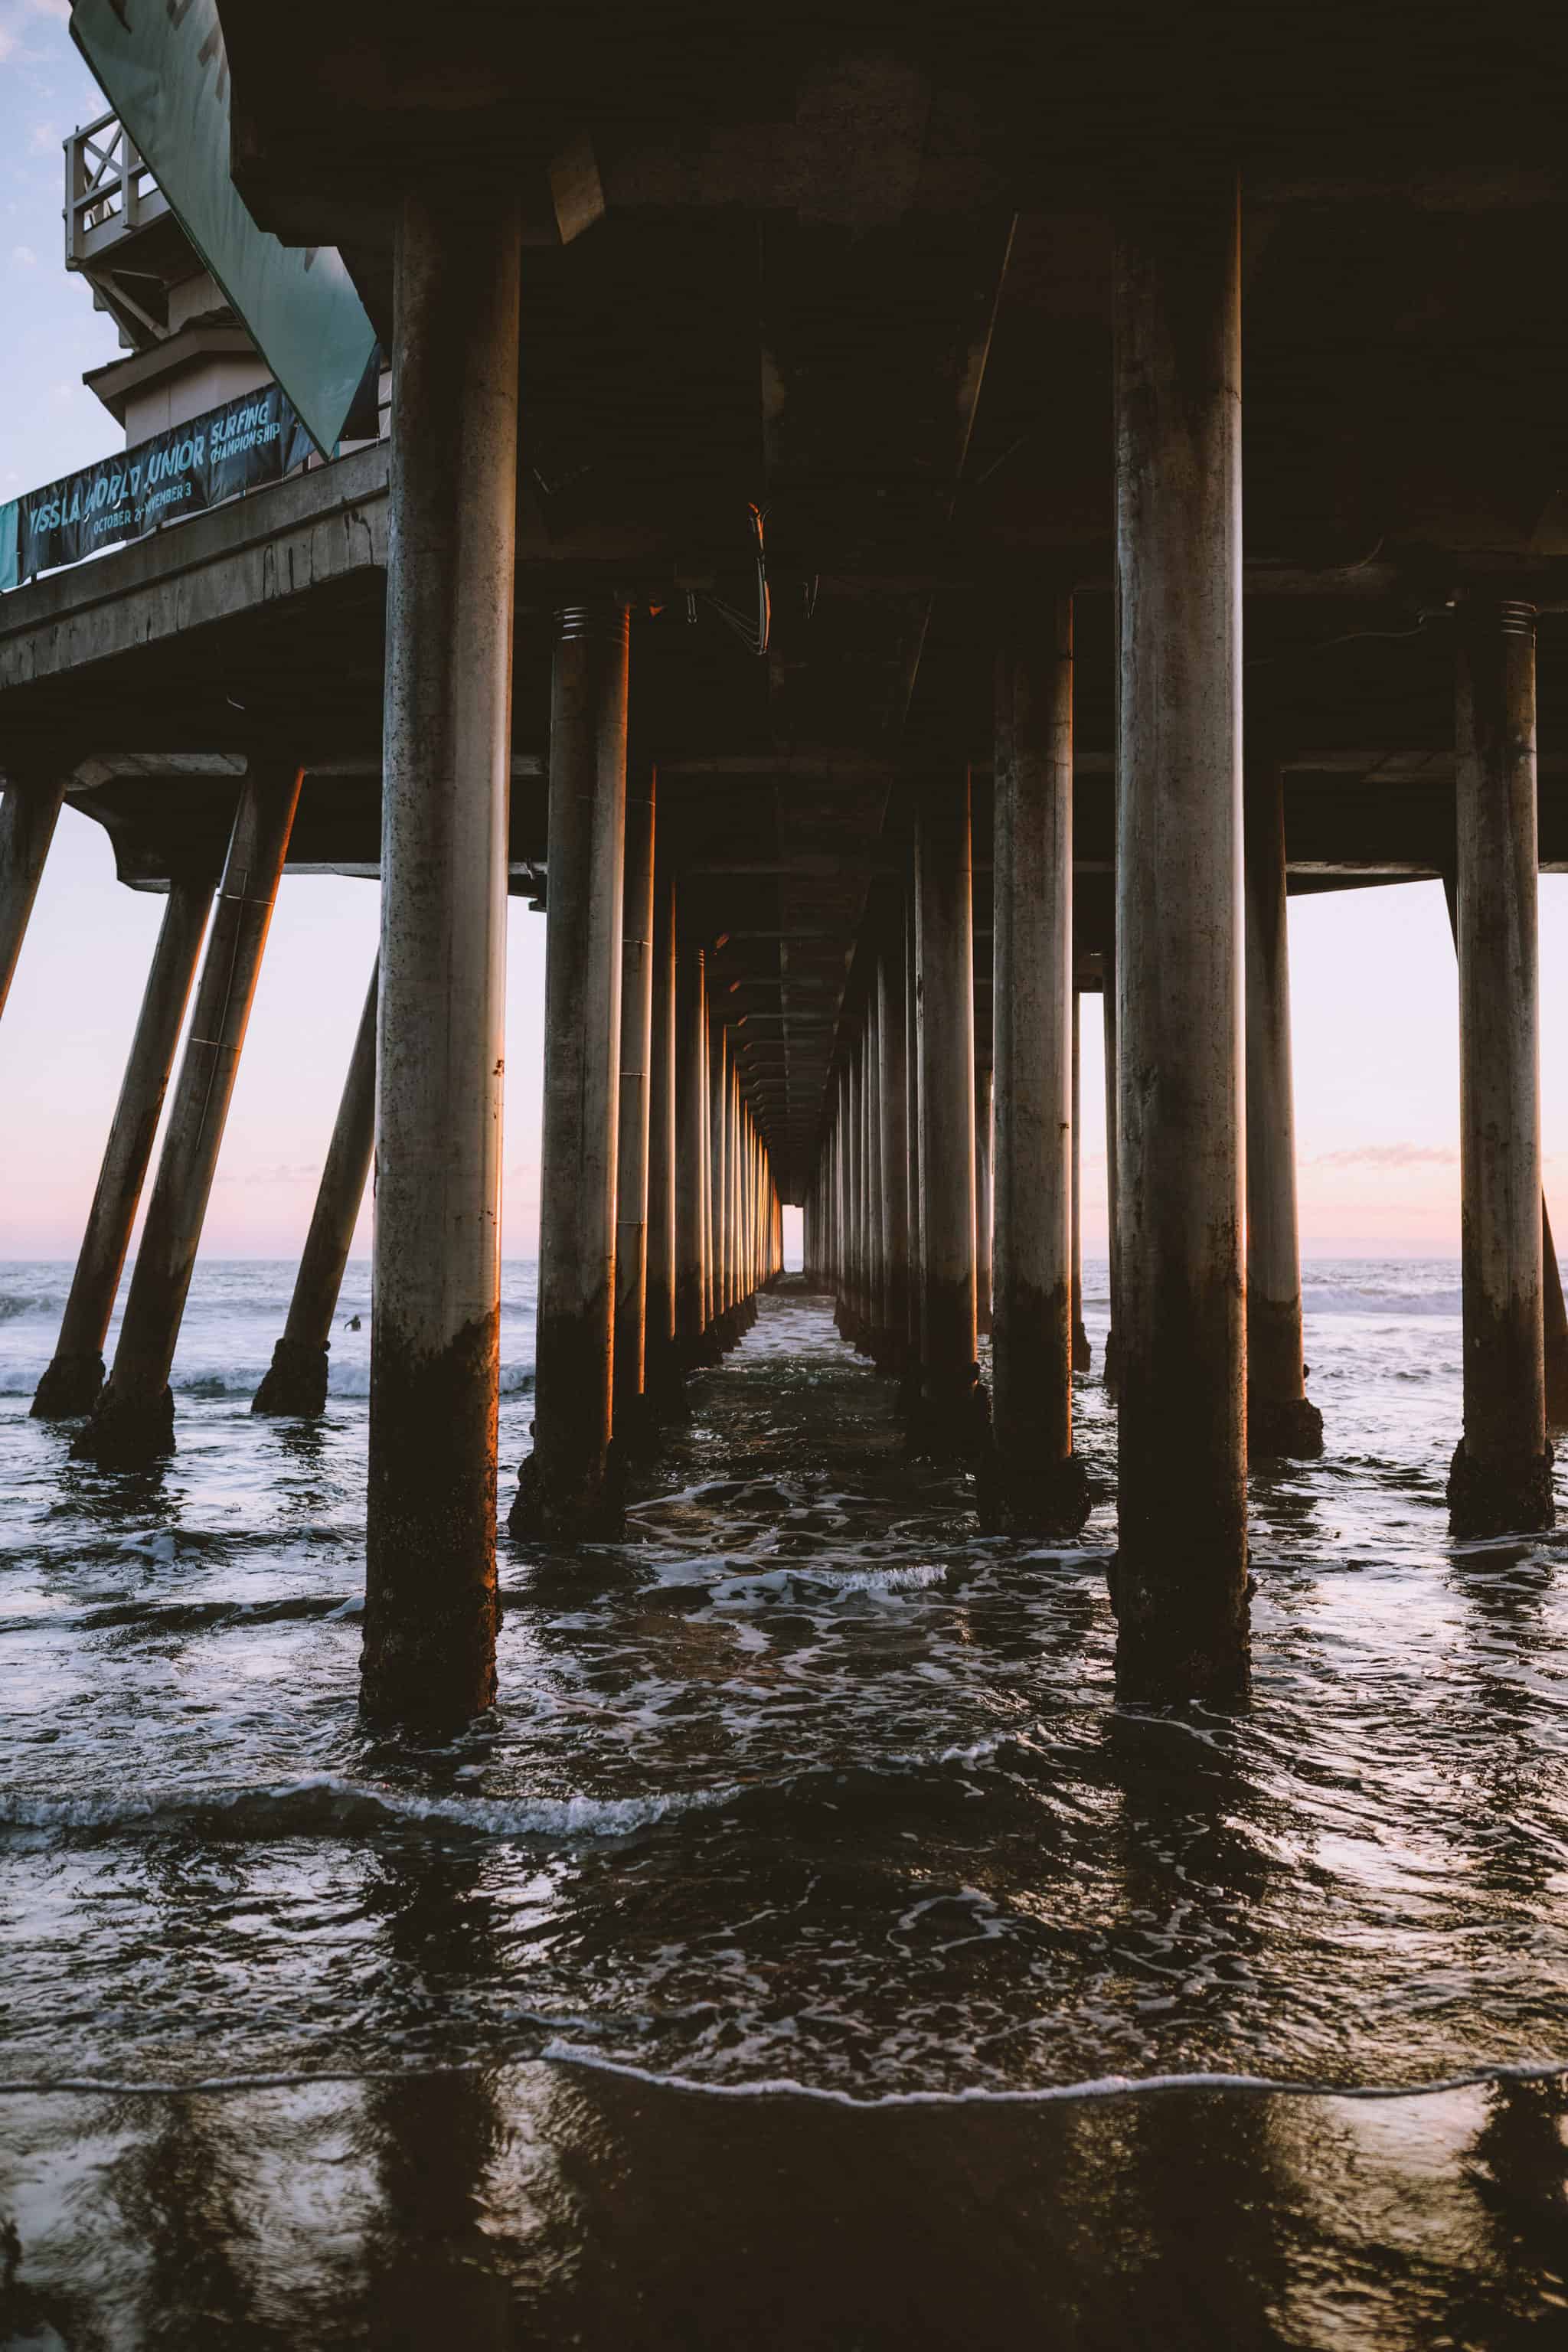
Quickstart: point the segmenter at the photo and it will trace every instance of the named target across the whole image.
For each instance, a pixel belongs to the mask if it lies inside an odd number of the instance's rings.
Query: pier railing
[[[76,131],[64,142],[66,181],[64,215],[67,268],[82,270],[123,238],[169,214],[170,206],[151,169],[116,113],[111,111]]]

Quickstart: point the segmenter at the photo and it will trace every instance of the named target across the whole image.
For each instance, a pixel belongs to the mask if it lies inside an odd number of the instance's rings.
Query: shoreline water
[[[1222,2341],[1426,2344],[1490,2215],[1530,2238],[1568,2090],[1568,1535],[1467,1548],[1447,1541],[1441,1487],[1459,1398],[1456,1267],[1309,1268],[1309,1353],[1330,1453],[1254,1474],[1257,1691],[1239,1716],[1154,1716],[1115,1706],[1106,1589],[1115,1423],[1100,1383],[1104,1276],[1085,1269],[1095,1370],[1076,1384],[1080,1442],[1102,1497],[1076,1547],[979,1538],[962,1478],[905,1460],[886,1388],[833,1334],[823,1302],[783,1295],[722,1368],[698,1380],[621,1543],[563,1553],[502,1541],[501,1706],[437,1748],[365,1732],[354,1708],[365,1405],[340,1393],[320,1424],[258,1424],[244,1395],[181,1391],[175,1461],[139,1479],[70,1465],[61,1433],[26,1420],[25,1315],[0,1323],[0,1870],[7,2141],[0,2202],[19,2233],[23,2283],[140,2272],[153,2200],[176,2235],[211,2220],[195,2178],[160,2176],[190,2117],[232,2172],[267,2294],[317,2280],[321,2343],[447,2339],[370,2334],[321,2281],[331,2237],[300,2204],[353,2190],[354,2263],[482,2274],[505,2342],[633,2325],[582,2284],[599,2256],[657,2279],[655,2341],[716,2341],[665,2269],[663,2184],[617,2173],[679,2137],[698,2207],[773,2276],[780,2344],[810,2331],[783,2233],[816,2229],[811,2179],[890,2249],[894,2218],[855,2149],[877,2130],[925,2229],[936,2200],[1003,2270],[1011,2231],[1035,2231],[1058,2268],[1014,2279],[1017,2313],[1086,2347],[1153,2321],[1137,2276],[1102,2277],[1073,2248],[1131,2230]],[[1156,2114],[1203,2117],[1196,2167],[1234,2200],[1264,2145],[1276,2167],[1248,2207],[1300,2238],[1281,2284],[1250,2221],[1225,2306],[1187,2276],[1180,2222],[1193,2186]],[[188,1336],[196,1380],[266,1363],[280,1291],[266,1266],[199,1276]],[[509,1269],[502,1465],[527,1446],[530,1269]],[[962,2324],[948,2287],[923,2273],[926,2313],[884,2272],[882,2323],[828,2342],[941,2341],[926,2323]],[[430,2232],[395,2191],[421,2132],[420,2178],[447,2168],[468,2187]],[[1336,2263],[1366,2273],[1364,2310],[1300,2319],[1301,2280]],[[1533,2238],[1529,2263],[1502,2260],[1500,2312],[1551,2312],[1554,2269]],[[818,2262],[857,2309],[878,2267],[819,2242]],[[1369,2164],[1393,2200],[1350,2231],[1337,2209]],[[747,2298],[736,2257],[702,2239],[718,2293]],[[523,2145],[553,2182],[542,2205],[514,2172]],[[1415,2259],[1447,2282],[1412,2307],[1399,2315]],[[781,2203],[777,2229],[745,2193],[761,2167]],[[269,2171],[258,2186],[246,2152],[265,2108]],[[576,2303],[538,2287],[555,2259],[579,2280]],[[1125,2177],[1127,2133],[1165,2150]],[[235,2341],[290,2340],[241,2313]],[[1513,2341],[1470,2311],[1463,2342]],[[972,2340],[1005,2340],[1000,2301]]]

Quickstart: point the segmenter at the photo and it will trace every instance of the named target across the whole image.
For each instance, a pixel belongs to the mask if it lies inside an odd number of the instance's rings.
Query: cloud
[[[1400,1143],[1373,1144],[1347,1148],[1316,1156],[1311,1164],[1320,1167],[1343,1167],[1361,1166],[1391,1169],[1402,1169],[1418,1166],[1457,1166],[1460,1155],[1456,1148]]]
[[[29,152],[36,155],[51,155],[60,149],[63,137],[53,124],[46,121],[35,124],[29,135]]]
[[[13,266],[25,268],[32,268],[37,267],[37,257],[36,253],[25,244],[17,244],[12,248],[10,258]]]

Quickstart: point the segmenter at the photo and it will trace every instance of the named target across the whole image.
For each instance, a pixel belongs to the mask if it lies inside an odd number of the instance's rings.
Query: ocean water
[[[201,2289],[239,2341],[438,2341],[363,2321],[364,2246],[419,2231],[387,2183],[453,2165],[478,2265],[548,2303],[540,2243],[582,2251],[604,2221],[583,2182],[684,2146],[709,2213],[794,2148],[848,2209],[892,2193],[804,2116],[900,2116],[887,2158],[963,2200],[1052,2195],[1032,2223],[1090,2294],[1092,2235],[1136,2178],[1180,2263],[1186,2165],[1228,2165],[1249,2295],[1298,2221],[1313,2251],[1245,2310],[1191,2305],[1192,2342],[1425,2343],[1568,2340],[1562,2083],[1568,2058],[1568,1477],[1562,1535],[1465,1547],[1448,1542],[1442,1490],[1461,1405],[1458,1265],[1362,1260],[1306,1268],[1307,1348],[1326,1457],[1253,1474],[1255,1696],[1238,1715],[1118,1709],[1104,1569],[1113,1538],[1114,1416],[1100,1387],[1105,1268],[1085,1268],[1094,1369],[1077,1383],[1079,1441],[1103,1496],[1078,1547],[978,1538],[962,1476],[903,1460],[882,1383],[837,1340],[823,1300],[786,1291],[693,1396],[618,1544],[561,1551],[501,1542],[500,1705],[441,1747],[367,1733],[355,1714],[369,1329],[368,1267],[348,1271],[321,1424],[252,1420],[247,1404],[284,1319],[291,1269],[251,1262],[199,1268],[175,1370],[180,1454],[143,1478],[71,1463],[67,1432],[26,1418],[69,1279],[66,1266],[0,1265],[0,2239],[11,2216],[16,2343],[150,2341],[146,2312],[178,2308],[203,2343],[193,2290],[160,2273],[148,2200],[205,2244],[267,2225],[247,2285]],[[533,1267],[510,1265],[502,1288],[502,1521],[531,1413]],[[1321,2249],[1363,2196],[1383,2197],[1358,2300],[1342,2305]],[[1453,2336],[1456,2285],[1483,2260],[1502,2197],[1509,2283]],[[172,2152],[170,2116],[234,2179],[227,2236]],[[1062,2119],[1184,2101],[1184,2133]],[[1115,2344],[1153,2322],[1135,2301],[1059,2341]],[[650,2262],[673,2223],[638,2171],[637,2243]],[[785,2310],[793,2171],[769,2221]],[[290,2336],[289,2283],[321,2298],[313,2334]],[[693,2315],[642,2340],[738,2342]],[[631,2324],[613,2299],[582,2326]],[[1082,2244],[1061,2216],[1082,2195]]]

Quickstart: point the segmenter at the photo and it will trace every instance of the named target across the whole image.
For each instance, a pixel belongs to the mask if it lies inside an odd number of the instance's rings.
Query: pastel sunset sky
[[[1291,901],[1290,927],[1302,1240],[1308,1254],[1455,1253],[1459,1240],[1455,963],[1440,887],[1434,883]],[[0,1101],[5,1105],[0,1176],[0,1258],[75,1255],[163,903],[118,886],[103,831],[68,810],[62,817],[0,1034]],[[67,0],[0,0],[0,296],[7,323],[0,380],[0,499],[113,450],[121,435],[79,378],[116,352],[115,331],[61,263],[62,137],[105,109],[66,31]],[[378,894],[371,882],[300,877],[282,886],[206,1226],[205,1247],[216,1255],[291,1256],[303,1238],[375,944]],[[530,1254],[536,1239],[544,925],[513,900],[509,969],[505,1244],[509,1255]],[[1541,893],[1546,1184],[1559,1235],[1568,1234],[1568,877],[1544,877]],[[1085,1247],[1102,1249],[1105,1226],[1100,1001],[1084,1000]],[[356,1245],[369,1249],[368,1207]]]

